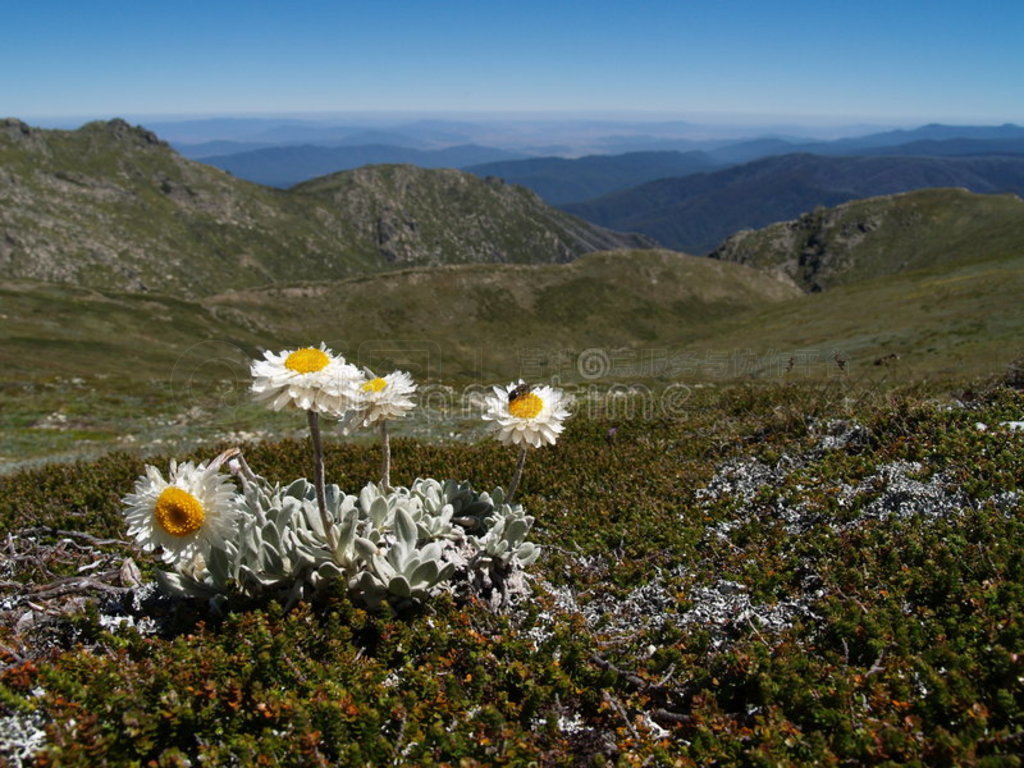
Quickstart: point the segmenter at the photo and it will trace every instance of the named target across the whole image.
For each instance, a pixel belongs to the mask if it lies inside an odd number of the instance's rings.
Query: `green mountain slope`
[[[256,356],[258,349],[326,340],[337,349],[365,364],[414,365],[417,375],[514,375],[525,347],[572,351],[595,345],[628,345],[655,341],[679,343],[707,333],[717,321],[738,311],[801,295],[789,279],[777,279],[749,267],[664,251],[618,251],[592,254],[565,265],[463,265],[406,269],[344,280],[230,292],[198,300],[184,300],[166,296],[104,292],[68,286],[27,282],[0,283],[4,320],[0,335],[0,379],[24,380],[46,375],[114,375],[122,379],[169,379],[182,358],[202,358],[201,347],[211,342],[236,350],[240,359]],[[419,355],[425,348],[440,356],[429,362]]]
[[[399,260],[404,264],[475,260],[518,262],[565,261],[590,251],[643,244],[642,239],[606,232],[547,207],[531,193],[452,172],[364,169],[349,180],[339,175],[291,194],[240,181],[217,169],[184,159],[151,133],[118,120],[89,124],[75,131],[36,130],[14,119],[0,122],[0,277],[53,281],[98,288],[197,296],[284,281],[334,279],[386,268]],[[390,243],[391,214],[386,208],[343,205],[336,191],[342,187],[369,198],[398,175],[404,188],[395,213],[403,229],[400,250]],[[415,197],[432,205],[408,208],[403,201]],[[455,190],[459,195],[457,202],[446,197]],[[480,224],[499,213],[499,221]]]
[[[605,386],[631,381],[726,382],[744,378],[817,380],[843,375],[857,382],[960,379],[998,371],[1021,356],[1024,333],[1024,253],[981,261],[943,262],[807,295],[792,283],[739,264],[666,252],[593,254],[565,265],[470,265],[407,269],[339,281],[230,292],[196,301],[141,294],[101,292],[51,284],[17,283],[0,286],[0,466],[17,466],[38,456],[73,458],[117,446],[166,450],[167,445],[292,433],[301,427],[293,418],[277,418],[251,402],[249,363],[264,348],[284,348],[323,340],[355,362],[384,371],[398,366],[413,372],[439,407],[460,406],[453,391],[436,385],[485,384],[519,377]],[[406,425],[412,434],[433,435],[428,408],[424,421]],[[841,374],[834,360],[837,354],[846,364]]]
[[[623,375],[617,362],[638,357],[637,349],[657,351],[662,364],[672,349],[711,333],[716,324],[738,312],[801,295],[796,285],[741,265],[666,252],[600,252],[564,265],[466,265],[404,269],[347,280],[232,292],[192,301],[162,295],[100,291],[50,283],[0,280],[0,471],[45,457],[69,459],[117,447],[167,450],[168,445],[239,434],[238,440],[296,429],[294,417],[272,415],[251,401],[249,364],[262,350],[306,345],[324,340],[352,361],[383,371],[400,366],[414,373],[428,394],[432,385],[493,383],[518,376],[575,381],[596,375],[592,366],[580,371],[582,352],[597,346],[598,379]],[[432,434],[430,421],[405,426],[419,434]],[[600,371],[605,362],[617,363],[615,370]]]
[[[743,354],[736,362],[744,367],[730,372],[762,378],[846,375],[857,382],[876,377],[897,381],[952,380],[999,372],[1024,355],[1024,312],[1020,298],[1024,293],[1024,246],[992,259],[957,262],[937,260],[929,266],[854,282],[722,320],[712,334],[688,346],[690,360],[707,360],[725,350]],[[842,372],[835,361],[837,357],[845,363]]]
[[[833,208],[819,208],[792,221],[776,223],[762,229],[737,232],[709,255],[713,258],[742,263],[784,274],[808,290],[814,291],[906,271],[948,264],[960,265],[1024,254],[1024,201],[1013,195],[978,195],[959,189],[931,189],[850,202]]]
[[[267,338],[260,330],[244,320],[237,323],[217,313],[216,308],[196,300],[180,299],[164,295],[93,290],[64,284],[0,280],[0,381],[27,382],[53,377],[100,376],[120,385],[129,382],[172,380],[176,366],[194,349],[214,339],[233,348],[253,350]]]
[[[526,358],[541,353],[547,373],[577,377],[575,355],[585,348],[680,344],[710,333],[722,317],[800,295],[790,280],[770,278],[754,269],[666,251],[615,252],[591,254],[566,265],[475,265],[406,270],[330,283],[224,294],[209,301],[222,315],[236,322],[254,322],[295,343],[313,336],[328,339],[364,364],[376,365],[376,357],[389,365],[414,366],[436,378],[515,376]]]

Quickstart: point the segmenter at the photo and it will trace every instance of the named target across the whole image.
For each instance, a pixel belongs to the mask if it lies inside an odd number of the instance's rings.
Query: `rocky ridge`
[[[473,261],[535,263],[568,261],[589,251],[652,245],[649,239],[608,232],[550,208],[530,192],[454,171],[430,171],[398,166],[369,167],[313,181],[294,191],[280,191],[238,180],[223,171],[183,158],[151,132],[120,120],[90,123],[74,131],[41,130],[9,118],[0,123],[0,277],[71,283],[86,287],[198,297],[229,289],[308,280],[336,279],[402,266]]]

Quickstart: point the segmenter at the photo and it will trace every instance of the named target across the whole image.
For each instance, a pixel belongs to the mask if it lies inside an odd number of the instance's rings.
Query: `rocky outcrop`
[[[852,201],[832,208],[818,207],[794,220],[775,223],[761,229],[738,231],[708,255],[712,258],[741,263],[790,278],[810,293],[854,282],[942,264],[966,263],[1018,252],[1024,241],[1024,203],[1014,195],[980,195],[961,189],[930,189]]]

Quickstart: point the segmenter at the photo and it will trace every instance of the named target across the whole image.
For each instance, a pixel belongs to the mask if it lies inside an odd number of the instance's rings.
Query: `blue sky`
[[[730,119],[868,121],[907,124],[935,121],[982,124],[1024,121],[1024,1],[878,0],[687,0],[635,2],[536,0],[301,2],[215,0],[193,1],[35,0],[3,3],[0,34],[0,115],[32,119],[72,116],[91,117],[346,112],[585,112]]]

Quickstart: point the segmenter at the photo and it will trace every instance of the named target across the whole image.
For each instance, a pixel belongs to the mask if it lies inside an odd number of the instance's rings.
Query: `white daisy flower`
[[[309,347],[275,353],[268,351],[263,354],[265,359],[252,362],[251,371],[254,378],[251,389],[257,402],[262,402],[275,411],[290,405],[301,410],[325,413],[339,419],[354,406],[362,376],[357,367],[347,363],[342,356],[333,354],[322,342],[319,348]]]
[[[537,447],[554,444],[563,429],[563,421],[570,415],[568,409],[572,399],[561,390],[548,386],[528,387],[521,380],[506,387],[493,387],[494,394],[485,398],[483,419],[494,422],[491,427],[499,441],[506,444]]]
[[[204,556],[214,547],[222,547],[225,540],[233,537],[236,531],[236,519],[239,513],[235,487],[226,476],[219,473],[217,463],[208,467],[205,463],[195,466],[190,461],[179,465],[172,459],[167,481],[156,467],[146,465],[146,475],[136,481],[134,492],[123,499],[129,535],[148,552],[163,547],[162,557],[167,563],[190,562],[198,555]]]
[[[399,370],[382,377],[376,377],[367,370],[367,375],[359,386],[352,426],[358,428],[366,428],[376,422],[393,420],[402,417],[416,405],[409,397],[417,390],[410,374]]]

